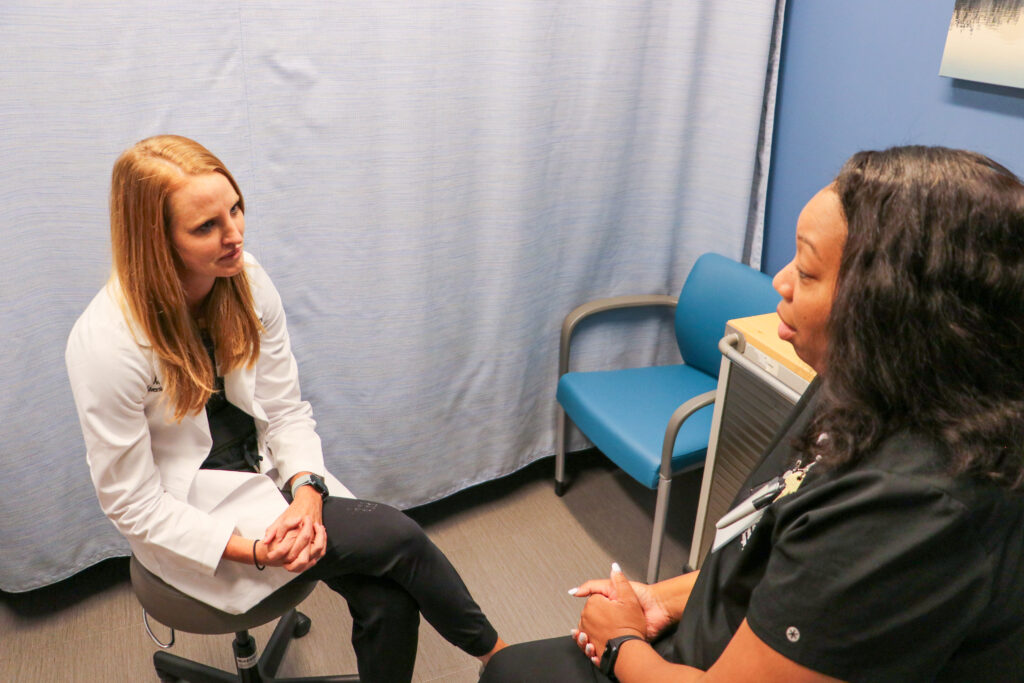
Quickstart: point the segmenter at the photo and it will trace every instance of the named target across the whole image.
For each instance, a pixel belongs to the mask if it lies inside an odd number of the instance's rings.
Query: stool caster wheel
[[[311,620],[305,615],[297,612],[295,624],[293,628],[293,636],[296,638],[301,638],[309,633],[311,626]]]
[[[561,497],[563,496],[565,491],[567,487],[566,483],[557,481],[555,483],[555,490],[556,496]]]

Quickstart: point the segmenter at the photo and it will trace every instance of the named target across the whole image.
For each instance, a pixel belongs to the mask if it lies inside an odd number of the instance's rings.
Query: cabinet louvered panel
[[[730,364],[724,399],[707,500],[707,506],[700,536],[700,547],[697,566],[701,564],[712,546],[715,534],[715,523],[726,512],[740,488],[794,404],[771,388],[753,373],[735,364]]]

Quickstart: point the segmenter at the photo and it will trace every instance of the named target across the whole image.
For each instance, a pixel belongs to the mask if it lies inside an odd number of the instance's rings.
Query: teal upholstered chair
[[[557,399],[559,404],[555,485],[559,496],[565,491],[566,415],[602,453],[642,485],[658,490],[647,576],[648,583],[657,579],[672,476],[703,464],[707,448],[721,356],[717,346],[728,320],[774,311],[779,299],[767,275],[715,253],[701,255],[688,275],[678,298],[666,295],[626,296],[596,300],[576,308],[564,320],[561,337]],[[568,372],[569,346],[575,326],[588,316],[605,311],[640,306],[675,306],[675,332],[683,364],[592,372]]]

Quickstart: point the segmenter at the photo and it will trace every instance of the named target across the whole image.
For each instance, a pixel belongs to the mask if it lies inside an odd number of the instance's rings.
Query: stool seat
[[[251,629],[276,620],[289,610],[296,607],[312,593],[316,586],[316,581],[289,582],[243,614],[232,614],[219,610],[176,589],[151,572],[132,555],[130,562],[130,577],[136,596],[148,615],[170,628],[194,634],[225,634]]]
[[[164,649],[173,645],[173,630],[197,634],[236,634],[232,645],[238,674],[218,669],[162,651],[155,652],[153,658],[155,671],[161,681],[189,680],[193,683],[221,683],[235,681],[246,683],[358,683],[358,676],[348,675],[295,678],[276,678],[276,672],[291,640],[306,635],[310,627],[310,619],[294,609],[315,590],[316,581],[293,581],[280,588],[243,614],[231,614],[217,609],[172,587],[147,569],[133,555],[130,560],[130,576],[134,591],[146,614],[172,629],[172,637],[169,644],[156,643]],[[275,620],[279,620],[260,657],[256,657],[255,642],[247,630]]]

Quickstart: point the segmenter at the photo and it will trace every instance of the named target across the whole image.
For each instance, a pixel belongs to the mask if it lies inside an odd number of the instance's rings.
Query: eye
[[[196,235],[207,235],[213,228],[216,222],[211,219],[197,227],[192,230],[192,233]]]
[[[241,205],[240,201],[234,204],[231,209],[230,212],[232,216],[236,215],[242,211]]]
[[[812,279],[812,276],[799,268],[797,268],[797,272],[799,280],[805,280]]]

